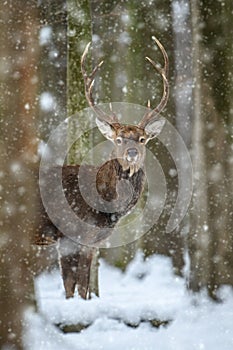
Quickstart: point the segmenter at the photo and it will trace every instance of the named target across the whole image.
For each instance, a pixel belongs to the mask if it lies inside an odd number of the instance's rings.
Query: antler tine
[[[92,94],[94,83],[95,76],[97,72],[102,65],[104,61],[102,61],[97,64],[89,75],[88,74],[85,67],[86,61],[86,59],[91,43],[90,41],[86,46],[86,47],[81,58],[81,69],[84,81],[85,87],[85,95],[90,107],[91,107],[96,114],[99,120],[106,121],[112,124],[113,123],[119,123],[119,122],[115,114],[109,115],[102,110],[96,105],[93,97]]]
[[[159,41],[158,39],[153,36],[152,38],[156,43],[160,49],[163,55],[164,59],[164,67],[159,67],[153,60],[148,57],[146,57],[146,58],[158,72],[159,72],[163,79],[163,95],[161,100],[157,107],[156,107],[152,110],[146,112],[142,119],[139,123],[138,126],[142,128],[145,128],[145,126],[157,117],[159,113],[163,110],[167,103],[169,95],[169,86],[167,78],[169,62],[167,54],[163,46]]]

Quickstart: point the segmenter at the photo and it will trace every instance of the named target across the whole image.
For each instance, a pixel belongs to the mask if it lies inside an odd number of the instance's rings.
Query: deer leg
[[[79,262],[80,255],[79,254],[80,249],[80,245],[78,245],[73,242],[70,239],[66,238],[62,238],[59,242],[58,248],[60,264],[61,272],[66,295],[66,299],[74,296],[74,293],[77,282],[77,274]]]
[[[66,299],[74,296],[74,293],[77,280],[76,276],[76,272],[78,264],[78,257],[75,253],[75,255],[62,256],[60,259],[60,263],[63,281],[64,286],[66,295]]]
[[[91,266],[93,255],[93,249],[88,247],[83,247],[79,253],[79,261],[77,273],[77,282],[79,295],[84,299],[90,298],[89,289],[90,280]]]
[[[78,290],[79,294],[83,299],[88,299],[89,295],[90,272],[93,255],[93,248],[88,247],[76,244],[67,238],[62,238],[59,243],[58,249],[60,257],[60,264],[64,287],[65,288],[66,298],[73,297],[76,285],[78,286]]]

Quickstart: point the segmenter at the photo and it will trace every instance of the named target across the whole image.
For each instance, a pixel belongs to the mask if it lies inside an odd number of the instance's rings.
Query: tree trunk
[[[30,243],[34,226],[33,222],[34,218],[35,190],[35,181],[32,174],[32,169],[37,159],[36,154],[35,115],[37,104],[36,94],[37,90],[38,31],[38,17],[36,5],[29,1],[23,2],[19,1],[9,1],[2,3],[0,16],[1,42],[0,60],[1,64],[0,76],[1,80],[0,94],[1,98],[0,122],[1,126],[0,155],[1,199],[0,222],[0,233],[1,237],[0,252],[1,257],[0,276],[0,349],[12,348],[19,349],[24,349],[23,339],[26,325],[25,311],[34,304],[33,282],[30,264],[31,258]]]
[[[73,0],[68,0],[67,4],[68,6],[68,63],[67,68],[68,90],[68,115],[71,116],[77,114],[77,118],[73,118],[70,122],[68,140],[69,145],[73,144],[73,140],[76,140],[75,136],[76,134],[77,128],[84,128],[84,125],[80,125],[77,113],[81,111],[87,104],[85,96],[84,82],[81,73],[80,62],[83,51],[87,42],[91,40],[91,23],[89,1],[86,0],[81,2],[77,2]],[[88,150],[92,144],[92,136],[87,137],[86,134],[78,140],[77,140],[69,151],[68,160],[68,164],[79,164],[81,161],[83,156]],[[90,276],[89,289],[89,295],[94,294],[98,296],[99,294],[98,277],[98,257],[99,253],[97,248],[93,254]]]
[[[217,298],[217,289],[222,284],[233,283],[232,260],[232,253],[231,214],[232,202],[228,190],[232,184],[228,179],[229,159],[226,155],[230,152],[231,145],[228,141],[228,129],[231,124],[229,117],[231,105],[228,89],[233,85],[227,77],[231,61],[232,45],[224,38],[230,34],[226,32],[226,25],[231,23],[229,15],[233,7],[228,4],[216,4],[212,5],[205,1],[201,3],[197,1],[192,1],[192,20],[194,53],[193,58],[193,73],[195,85],[194,90],[194,118],[192,148],[194,175],[194,184],[193,203],[191,212],[190,251],[191,262],[190,287],[194,292],[206,287],[211,298]],[[203,21],[205,25],[201,31]],[[219,22],[219,17],[224,19]]]
[[[209,273],[209,258],[208,254],[209,248],[208,221],[207,187],[207,177],[206,158],[204,143],[204,128],[205,122],[202,110],[203,99],[202,88],[202,79],[203,79],[200,60],[202,54],[200,46],[200,40],[201,36],[200,29],[200,17],[199,0],[194,0],[191,7],[192,12],[193,46],[193,73],[195,84],[193,92],[194,114],[195,117],[193,125],[192,155],[194,184],[193,193],[193,199],[191,215],[190,249],[191,259],[191,271],[189,283],[191,289],[195,291],[199,290],[200,287],[204,285]]]
[[[67,12],[65,0],[58,0],[55,2],[48,0],[40,0],[38,3],[38,20],[40,24],[37,38],[40,49],[37,65],[38,77],[38,104],[36,124],[38,137],[45,143],[48,141],[50,134],[67,116],[67,29]],[[46,269],[50,268],[58,264],[57,249],[55,244],[48,246],[39,246],[33,245],[34,253],[35,258],[33,262],[33,272],[37,275]],[[39,239],[43,240],[41,235],[45,233],[36,231],[34,235],[33,243]],[[38,178],[39,170],[39,164],[38,162],[36,172]],[[41,152],[40,146],[38,147],[39,153]]]
[[[58,0],[54,1],[48,0],[40,0],[38,8],[40,21],[40,30],[38,39],[40,46],[40,60],[38,64],[39,76],[40,76],[39,83],[40,94],[38,116],[38,131],[40,135],[40,138],[47,142],[51,132],[56,126],[66,118],[67,114],[67,17],[66,0]]]

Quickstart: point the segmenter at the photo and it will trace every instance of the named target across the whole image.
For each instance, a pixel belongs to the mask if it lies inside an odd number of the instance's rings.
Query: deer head
[[[162,52],[164,59],[164,67],[158,66],[153,60],[148,57],[145,57],[160,74],[163,80],[163,95],[158,106],[153,109],[150,108],[150,102],[148,101],[147,111],[140,122],[136,125],[127,125],[121,124],[111,108],[111,114],[105,113],[94,101],[92,93],[95,75],[104,62],[102,61],[96,66],[94,68],[90,75],[87,74],[85,67],[86,59],[91,42],[87,44],[81,59],[81,68],[85,85],[85,95],[90,107],[92,108],[96,115],[96,123],[100,131],[105,137],[113,142],[115,146],[115,155],[119,162],[122,166],[124,171],[130,170],[130,176],[137,172],[143,165],[145,157],[146,148],[145,147],[148,141],[156,137],[161,131],[165,123],[165,119],[162,119],[159,115],[166,105],[169,94],[169,86],[167,78],[168,72],[168,57],[166,52],[159,40],[154,37],[152,37]]]

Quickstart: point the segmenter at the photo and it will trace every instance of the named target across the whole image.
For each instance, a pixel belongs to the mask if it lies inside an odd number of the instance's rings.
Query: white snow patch
[[[40,97],[40,106],[43,111],[51,111],[55,108],[56,104],[55,100],[51,93],[47,92],[43,92]]]
[[[30,110],[30,104],[28,103],[27,102],[24,106],[25,110]]]
[[[177,170],[174,168],[170,168],[169,170],[169,174],[172,178],[173,177],[177,176]]]
[[[121,44],[125,44],[130,45],[132,41],[132,39],[129,34],[129,33],[125,31],[121,33],[120,34],[118,38],[118,42]]]
[[[92,42],[94,43],[98,43],[100,40],[100,36],[96,34],[93,34],[92,37]]]
[[[131,19],[128,13],[123,13],[121,16],[121,21],[125,24],[129,25],[131,23]]]
[[[10,167],[11,171],[15,174],[19,174],[21,172],[22,168],[22,166],[20,162],[15,161],[11,163]]]
[[[233,293],[231,287],[223,287],[220,293],[224,303],[216,304],[209,300],[204,293],[200,294],[195,298],[186,291],[185,280],[173,274],[172,264],[170,258],[159,256],[153,256],[144,261],[140,252],[129,265],[125,273],[101,261],[100,268],[100,289],[101,297],[85,301],[76,296],[66,301],[59,271],[41,274],[35,281],[36,295],[39,313],[27,312],[28,331],[25,337],[25,349],[36,350],[64,350],[68,349],[81,350],[178,350],[182,349],[189,350],[208,349],[215,350],[228,350],[233,349],[233,334],[232,330],[233,318]],[[92,325],[78,333],[62,333],[54,324],[75,324],[79,323]],[[147,322],[143,322],[136,328],[128,327],[126,323],[137,323],[141,320],[155,319],[173,321],[166,327],[154,328]]]
[[[49,44],[50,40],[51,42],[52,32],[52,28],[49,26],[43,26],[45,27],[41,28],[39,35],[39,41],[40,45],[44,45]]]
[[[172,7],[174,15],[174,30],[177,32],[184,32],[187,28],[187,26],[185,24],[190,12],[189,7],[189,2],[186,0],[177,0],[172,2]]]
[[[128,90],[127,86],[125,86],[122,88],[122,92],[126,94],[128,91]]]
[[[50,154],[47,143],[46,143],[42,140],[40,140],[38,144],[38,147],[37,152],[40,157],[45,155],[45,152],[48,152],[49,154],[50,156]]]
[[[49,53],[49,58],[53,59],[58,57],[59,56],[59,52],[56,50],[51,50]]]

